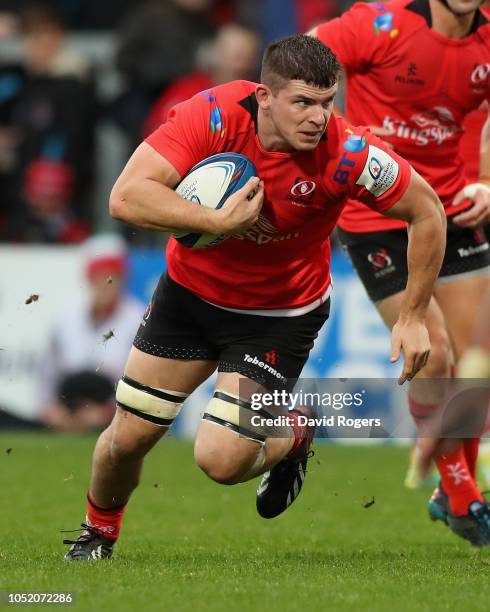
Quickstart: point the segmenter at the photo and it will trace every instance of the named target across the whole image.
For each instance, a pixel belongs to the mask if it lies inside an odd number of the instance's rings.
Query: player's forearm
[[[109,208],[112,217],[131,225],[145,229],[164,231],[172,230],[181,231],[190,231],[214,233],[214,223],[212,217],[212,210],[191,201],[185,200],[168,187],[157,181],[150,179],[137,180],[139,181],[116,184],[111,194]]]
[[[418,215],[409,221],[409,236],[407,256],[408,268],[408,278],[405,298],[401,311],[400,320],[411,318],[423,319],[425,315],[443,259],[446,242],[446,218],[441,205],[436,207],[431,206],[426,214]]]

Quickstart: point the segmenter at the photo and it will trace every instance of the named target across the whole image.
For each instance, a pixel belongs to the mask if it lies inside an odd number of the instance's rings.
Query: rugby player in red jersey
[[[471,183],[478,182],[480,174],[480,158],[485,164],[485,158],[490,147],[490,117],[488,104],[483,104],[478,108],[469,113],[464,119],[463,128],[464,128],[460,143],[460,155],[464,161],[467,178]],[[488,0],[481,6],[480,10],[487,20],[490,19],[490,3]],[[490,64],[484,69],[490,71]],[[487,238],[489,234],[487,231]]]
[[[489,245],[480,227],[490,219],[490,152],[482,160],[478,181],[468,181],[459,149],[463,121],[466,115],[490,99],[490,24],[479,8],[481,0],[393,0],[385,3],[358,3],[339,18],[320,25],[311,33],[332,49],[344,67],[347,87],[346,116],[352,123],[368,125],[410,163],[433,187],[444,205],[448,219],[446,253],[426,319],[432,346],[431,356],[417,379],[440,379],[450,377],[454,360],[458,359],[470,343],[474,323],[487,286],[490,261]],[[404,223],[381,215],[351,199],[345,207],[339,220],[340,236],[367,291],[387,326],[392,327],[399,315],[407,279],[406,251],[407,235]],[[488,544],[488,512],[474,478],[479,439],[443,441],[435,445],[429,441],[423,463],[427,467],[433,456],[442,481],[430,503],[431,517],[443,519],[457,533],[477,544]],[[427,386],[412,384],[409,395],[410,412],[419,423],[438,412],[444,401],[436,384],[431,395],[427,395]]]
[[[404,303],[392,335],[392,359],[405,355],[400,383],[412,378],[426,361],[430,347],[424,318],[445,248],[445,218],[436,194],[420,176],[365,128],[354,128],[331,114],[340,66],[332,52],[317,40],[302,34],[271,43],[265,53],[260,84],[239,80],[207,90],[174,107],[167,121],[138,147],[116,183],[109,200],[113,217],[146,229],[203,232],[231,236],[219,245],[205,249],[188,249],[171,237],[167,250],[168,274],[162,276],[136,338],[117,392],[118,411],[110,427],[99,437],[94,455],[85,530],[68,551],[66,559],[100,559],[111,555],[128,499],[138,482],[144,456],[167,431],[186,397],[217,369],[216,393],[204,410],[195,445],[195,459],[200,468],[215,482],[231,485],[263,475],[257,494],[257,511],[267,519],[282,513],[298,495],[303,484],[312,432],[293,411],[284,437],[270,437],[239,417],[239,409],[250,414],[250,395],[244,391],[244,380],[269,391],[292,390],[319,330],[328,317],[330,285],[330,234],[349,195],[392,218],[402,219],[410,225],[408,252],[410,274]],[[183,200],[173,190],[190,168],[207,157],[222,152],[244,153],[255,165],[259,174],[217,211]]]

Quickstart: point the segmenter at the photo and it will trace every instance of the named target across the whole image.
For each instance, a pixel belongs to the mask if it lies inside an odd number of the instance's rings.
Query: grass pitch
[[[303,493],[296,503],[280,518],[266,522],[255,513],[255,482],[231,487],[218,486],[205,478],[193,464],[191,444],[170,439],[161,441],[147,459],[143,479],[128,508],[121,539],[110,562],[76,564],[63,562],[62,529],[77,528],[84,515],[87,483],[94,437],[1,433],[0,438],[0,488],[1,494],[0,589],[19,592],[73,591],[77,610],[88,610],[262,611],[387,610],[490,610],[490,550],[476,550],[451,534],[442,524],[431,524],[426,515],[426,500],[430,492],[409,492],[402,488],[407,450],[393,447],[352,447],[317,444]]]

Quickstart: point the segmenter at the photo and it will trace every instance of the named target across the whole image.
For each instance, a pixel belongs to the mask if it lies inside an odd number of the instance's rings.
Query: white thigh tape
[[[179,392],[149,387],[131,379],[124,375],[123,378],[119,381],[116,392],[116,402],[119,407],[158,425],[169,426],[180,412],[183,403],[187,396],[186,394]]]
[[[265,442],[268,434],[263,427],[252,424],[251,419],[255,416],[264,416],[269,417],[273,416],[263,411],[254,411],[251,407],[250,402],[216,389],[213,399],[208,404],[203,419],[228,428],[249,439],[259,442]]]

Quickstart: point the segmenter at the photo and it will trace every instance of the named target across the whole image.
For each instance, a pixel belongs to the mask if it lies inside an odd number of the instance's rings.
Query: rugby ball
[[[244,186],[251,177],[257,176],[257,172],[253,163],[243,155],[235,153],[221,153],[205,159],[192,168],[177,186],[176,191],[183,198],[214,209],[220,209],[231,195]],[[229,237],[225,235],[217,236],[209,233],[183,232],[176,232],[172,234],[178,242],[189,248],[203,248],[216,245]]]

